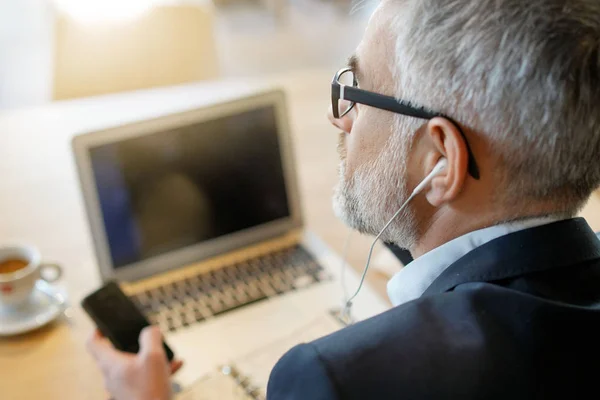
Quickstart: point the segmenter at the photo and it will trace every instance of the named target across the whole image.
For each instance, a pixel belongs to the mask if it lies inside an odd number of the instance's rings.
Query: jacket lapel
[[[454,289],[458,285],[471,282],[487,282],[516,277],[530,273],[565,267],[600,258],[600,242],[592,230],[583,218],[576,218],[557,222],[517,232],[498,238],[475,249],[448,267],[430,286],[423,295],[430,295]]]

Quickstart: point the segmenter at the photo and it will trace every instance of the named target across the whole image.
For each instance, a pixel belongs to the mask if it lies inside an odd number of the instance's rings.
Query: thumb
[[[153,353],[160,352],[164,353],[162,341],[162,334],[159,328],[155,326],[150,326],[143,329],[140,335],[139,341],[141,354],[149,354]]]

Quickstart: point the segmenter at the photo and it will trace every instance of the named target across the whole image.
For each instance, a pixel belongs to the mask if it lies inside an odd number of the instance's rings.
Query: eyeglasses
[[[355,76],[351,68],[343,68],[333,77],[331,95],[333,116],[337,119],[341,118],[350,112],[357,103],[407,116],[429,120],[437,117],[441,117],[446,119],[453,123],[459,130],[465,141],[468,153],[468,172],[473,178],[478,180],[480,178],[479,169],[476,163],[472,152],[462,129],[454,120],[443,114],[430,111],[424,108],[412,106],[410,103],[398,100],[394,97],[380,94],[358,88],[358,83]]]

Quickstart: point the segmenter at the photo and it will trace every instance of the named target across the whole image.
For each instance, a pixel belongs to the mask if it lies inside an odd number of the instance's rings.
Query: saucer
[[[10,336],[22,334],[42,327],[58,318],[65,310],[67,305],[64,293],[44,282],[38,282],[27,303],[21,305],[16,308],[11,308],[0,306],[0,336]]]

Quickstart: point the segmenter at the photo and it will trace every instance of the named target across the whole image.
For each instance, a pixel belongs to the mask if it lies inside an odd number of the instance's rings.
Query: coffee
[[[24,268],[28,266],[29,262],[21,259],[9,259],[0,261],[0,274],[8,274],[13,273]]]

